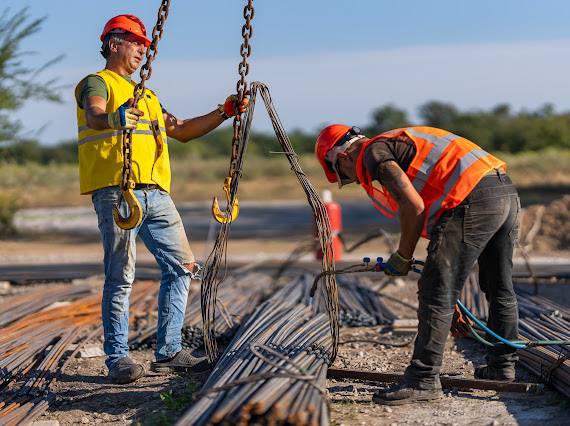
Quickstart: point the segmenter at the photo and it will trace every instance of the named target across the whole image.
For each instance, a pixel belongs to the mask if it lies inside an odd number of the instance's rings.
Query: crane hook
[[[134,228],[140,224],[142,220],[142,208],[133,191],[135,185],[134,181],[130,180],[129,181],[127,190],[121,189],[121,197],[118,202],[113,208],[113,215],[115,222],[120,229],[129,230]],[[119,211],[119,207],[121,203],[121,198],[125,201],[129,209],[129,213],[127,217],[123,217]]]
[[[218,202],[217,197],[214,197],[211,210],[212,215],[217,222],[222,223],[231,223],[238,217],[239,213],[239,202],[236,195],[234,202],[232,206],[230,215],[226,217],[226,213],[221,211]],[[230,206],[230,190],[231,178],[229,175],[225,180],[223,189],[226,195],[227,203]]]

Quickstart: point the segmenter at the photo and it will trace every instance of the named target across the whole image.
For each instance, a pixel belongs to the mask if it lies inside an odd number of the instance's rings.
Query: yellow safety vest
[[[135,183],[156,184],[169,193],[171,176],[165,125],[161,106],[155,94],[147,88],[144,98],[139,101],[138,107],[144,114],[133,132],[132,161],[132,178]],[[79,154],[80,188],[81,194],[87,194],[104,187],[119,185],[121,181],[123,161],[122,148],[122,137],[123,131],[114,129],[94,130],[87,126],[85,111],[78,104],[77,111]],[[107,86],[108,96],[106,108],[107,113],[113,112],[133,96],[134,83],[127,80],[113,71],[106,69],[95,73],[104,79]],[[83,79],[75,89],[77,94],[82,87]]]

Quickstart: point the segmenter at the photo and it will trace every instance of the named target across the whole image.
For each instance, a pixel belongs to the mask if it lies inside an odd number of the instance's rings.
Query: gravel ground
[[[484,391],[467,392],[454,390],[446,390],[444,399],[438,402],[413,404],[401,406],[384,406],[371,403],[371,397],[375,390],[388,385],[351,381],[340,381],[328,380],[331,403],[331,416],[334,425],[350,425],[535,425],[545,421],[550,425],[567,425],[570,408],[569,401],[550,389],[540,395],[533,395]],[[371,371],[401,373],[408,364],[412,354],[414,333],[393,333],[381,327],[341,329],[341,342],[356,340],[360,341],[341,345],[334,367]],[[444,355],[442,374],[473,378],[474,365],[484,364],[484,350],[472,340],[449,338]],[[415,312],[396,300],[412,305],[416,303],[416,283],[401,280],[398,285],[388,287],[382,292],[394,298],[385,302],[403,318],[415,318]],[[532,382],[538,381],[520,366],[517,370],[517,381]],[[382,341],[386,344],[365,343],[360,340]],[[395,347],[391,344],[406,345],[402,347]]]
[[[551,425],[559,425],[568,424],[569,406],[567,400],[552,391],[547,391],[541,395],[532,395],[483,391],[468,392],[453,390],[446,390],[444,399],[438,402],[413,404],[401,406],[384,406],[371,403],[371,397],[375,390],[386,385],[361,382],[328,380],[333,423],[339,425],[500,425],[535,425],[539,422],[547,422]],[[411,355],[411,345],[400,348],[368,343],[350,343],[341,346],[335,367],[384,372],[402,372],[408,363]],[[445,352],[442,374],[473,378],[473,366],[483,362],[484,353],[474,342],[450,339]],[[381,339],[391,343],[400,343],[410,341],[410,335],[391,335],[381,332],[381,329],[362,328],[356,329],[344,330],[342,334],[343,340],[363,338]],[[518,368],[517,373],[517,381],[535,381],[524,369]]]

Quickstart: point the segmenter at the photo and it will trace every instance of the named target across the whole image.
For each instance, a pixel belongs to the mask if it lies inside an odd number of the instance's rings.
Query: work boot
[[[488,365],[483,365],[475,368],[474,376],[478,379],[493,380],[512,382],[515,378],[515,370],[514,366],[499,367],[495,367]]]
[[[440,386],[430,386],[423,389],[420,384],[413,385],[404,382],[385,389],[380,389],[375,392],[372,398],[372,401],[379,404],[388,405],[400,405],[417,402],[422,402],[438,400],[444,397]]]
[[[188,349],[183,349],[171,358],[151,363],[151,371],[160,373],[181,372],[189,372],[197,374],[202,374],[210,371],[211,367],[205,355]]]
[[[145,374],[145,369],[143,365],[135,362],[128,357],[123,357],[116,361],[111,368],[108,373],[108,377],[111,382],[115,384],[126,384],[134,382]]]

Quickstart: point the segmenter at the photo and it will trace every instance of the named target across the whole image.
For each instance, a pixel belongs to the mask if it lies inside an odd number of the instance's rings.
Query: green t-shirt
[[[76,100],[80,108],[82,108],[86,99],[92,96],[98,96],[108,100],[108,95],[107,86],[105,82],[101,76],[93,74],[86,77],[83,81],[83,85],[78,92],[79,94]],[[133,80],[128,76],[122,76],[126,81],[130,82]]]
[[[107,86],[103,78],[98,75],[93,74],[88,76],[83,80],[83,84],[81,88],[78,92],[79,94],[76,100],[80,108],[83,108],[84,103],[87,98],[93,96],[99,96],[107,100],[108,100],[108,95]],[[130,76],[123,76],[123,78],[129,82],[133,82]],[[163,106],[162,108],[163,112],[167,112],[166,111]]]

